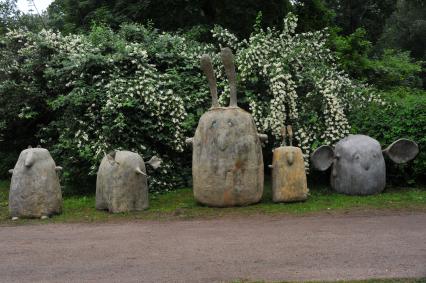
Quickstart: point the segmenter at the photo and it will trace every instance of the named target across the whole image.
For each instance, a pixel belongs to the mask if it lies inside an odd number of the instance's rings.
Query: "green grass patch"
[[[309,199],[304,202],[280,204],[272,203],[270,186],[267,186],[261,202],[252,206],[225,208],[212,208],[200,205],[194,201],[191,189],[181,189],[163,194],[150,196],[150,207],[147,211],[113,214],[95,209],[95,196],[73,196],[64,198],[63,213],[46,220],[40,220],[22,219],[12,222],[8,212],[8,200],[9,182],[0,180],[0,224],[25,223],[78,222],[95,222],[142,219],[149,220],[163,220],[219,217],[223,216],[259,214],[282,214],[303,215],[317,213],[339,213],[353,211],[376,210],[393,210],[426,211],[426,188],[387,188],[384,193],[370,196],[348,196],[332,192],[328,187],[321,187],[311,188]]]

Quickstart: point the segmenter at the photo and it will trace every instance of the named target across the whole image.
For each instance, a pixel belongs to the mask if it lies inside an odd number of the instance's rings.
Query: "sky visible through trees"
[[[17,6],[19,10],[25,13],[29,13],[32,10],[34,10],[34,7],[31,7],[33,6],[29,4],[33,1],[36,7],[40,12],[45,11],[50,4],[53,0],[36,0],[32,1],[24,0],[18,0],[17,2]],[[34,13],[36,11],[33,11],[33,12]]]

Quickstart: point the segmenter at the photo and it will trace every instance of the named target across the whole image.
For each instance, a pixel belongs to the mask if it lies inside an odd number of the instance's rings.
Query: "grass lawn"
[[[166,220],[216,217],[261,214],[281,214],[304,215],[316,213],[342,213],[355,211],[376,210],[426,211],[426,188],[387,188],[383,194],[368,196],[348,196],[335,193],[325,187],[311,188],[309,199],[305,202],[285,204],[276,204],[271,201],[271,195],[270,186],[266,187],[262,201],[258,204],[245,207],[223,208],[211,208],[199,205],[194,201],[191,189],[182,189],[159,195],[150,195],[150,207],[147,211],[138,212],[111,214],[104,211],[98,211],[94,208],[95,202],[95,196],[77,196],[64,198],[63,213],[46,220],[32,219],[22,219],[11,222],[8,212],[8,201],[9,181],[0,181],[0,224],[42,223],[61,222],[88,222],[143,219],[150,220]]]

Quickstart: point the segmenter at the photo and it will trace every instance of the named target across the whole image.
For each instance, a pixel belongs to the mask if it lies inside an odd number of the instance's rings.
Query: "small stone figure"
[[[97,174],[96,193],[96,209],[103,210],[107,210],[114,213],[133,211],[141,211],[149,207],[147,178],[145,164],[141,156],[136,153],[128,151],[113,151],[105,156],[102,160]],[[159,167],[162,160],[154,156],[147,162],[155,169]]]
[[[311,160],[314,167],[321,171],[328,169],[332,164],[331,181],[331,185],[337,192],[352,195],[368,195],[380,193],[385,188],[386,180],[386,169],[383,154],[387,156],[396,163],[405,163],[415,158],[419,151],[418,146],[415,142],[405,139],[400,139],[391,144],[388,148],[382,151],[381,146],[378,141],[368,136],[362,135],[350,135],[340,141],[335,145],[334,150],[331,146],[325,145],[318,148],[311,156]]]
[[[208,79],[212,100],[212,107],[201,117],[197,128],[194,137],[187,139],[187,143],[193,145],[193,152],[192,169],[194,198],[199,202],[206,205],[218,207],[240,206],[255,203],[261,199],[263,191],[264,172],[261,142],[267,140],[267,135],[258,135],[252,115],[237,106],[236,77],[233,55],[229,47],[221,50],[221,55],[230,86],[230,107],[219,107],[218,103],[216,81],[210,57],[204,54],[201,59],[201,67]]]
[[[60,214],[62,207],[62,196],[58,174],[56,172],[63,169],[56,165],[48,150],[40,147],[34,148],[30,146],[21,152],[18,160],[14,168],[8,171],[12,174],[9,197],[9,211],[13,221],[20,217],[39,218],[44,219],[54,214]]]
[[[286,129],[285,125],[282,129],[283,140],[280,147],[273,150],[273,163],[268,167],[272,168],[272,198],[274,202],[285,202],[302,201],[307,199],[308,193],[307,182],[304,161],[302,152],[300,148],[292,146],[293,131],[290,125],[287,128],[290,146],[286,146]]]

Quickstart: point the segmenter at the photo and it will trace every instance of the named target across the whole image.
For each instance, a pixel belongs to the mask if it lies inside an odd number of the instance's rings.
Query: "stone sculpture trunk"
[[[302,201],[307,199],[308,193],[307,182],[304,161],[302,152],[300,148],[292,146],[292,133],[291,126],[287,126],[290,138],[290,146],[285,146],[286,132],[284,127],[283,132],[283,142],[282,146],[273,150],[273,155],[272,170],[272,198],[274,202],[285,202]]]
[[[219,107],[217,103],[217,97],[215,80],[210,58],[205,54],[201,60],[201,66],[208,78],[212,96],[212,108],[202,115],[193,138],[187,141],[193,145],[193,153],[192,168],[194,197],[199,202],[206,205],[221,207],[246,205],[258,202],[261,198],[263,191],[264,170],[261,143],[255,124],[251,115],[237,106],[236,87],[236,77],[233,62],[233,56],[229,48],[224,48],[221,55],[230,84],[231,92],[230,107]],[[260,138],[265,138],[262,134]]]
[[[97,174],[96,193],[96,209],[103,210],[107,210],[114,213],[132,211],[138,211],[147,209],[149,205],[147,180],[145,164],[141,156],[136,153],[128,151],[116,151],[105,156],[102,160]]]
[[[57,167],[48,150],[43,148],[29,148],[21,152],[14,169],[10,170],[12,174],[9,197],[9,211],[12,218],[21,217],[46,217],[51,215],[60,213],[62,208],[62,197],[59,179],[57,174],[57,170],[61,170],[61,167]]]

